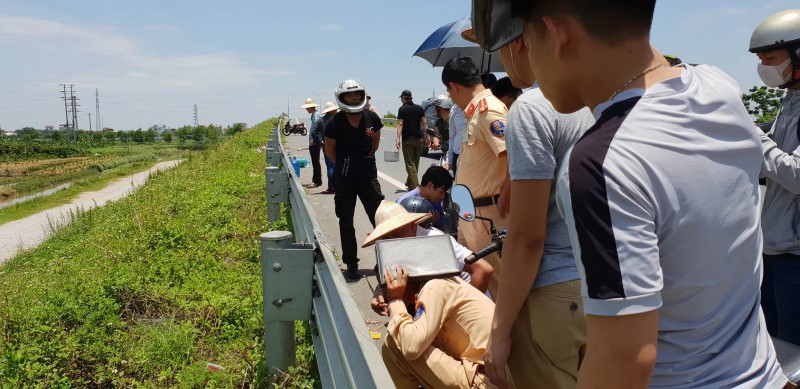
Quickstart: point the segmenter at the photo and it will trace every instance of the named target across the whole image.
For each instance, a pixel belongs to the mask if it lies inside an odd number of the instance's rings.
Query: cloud
[[[237,53],[226,52],[191,54],[176,54],[162,55],[154,53],[140,47],[135,40],[121,35],[85,27],[65,24],[54,21],[23,16],[0,16],[0,39],[7,41],[14,39],[24,41],[27,45],[32,42],[68,48],[75,52],[90,53],[106,61],[105,65],[114,64],[114,66],[103,66],[101,70],[74,76],[87,81],[96,80],[93,84],[102,83],[116,77],[118,83],[140,83],[146,81],[153,85],[200,90],[205,90],[253,83],[265,77],[280,77],[291,76],[296,73],[291,69],[271,67],[261,68],[248,65]]]
[[[339,25],[335,24],[324,24],[326,25],[321,25],[319,28],[322,30],[334,31],[343,30],[343,27]]]

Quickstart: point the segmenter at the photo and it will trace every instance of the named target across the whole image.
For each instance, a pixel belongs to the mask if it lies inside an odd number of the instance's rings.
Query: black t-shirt
[[[345,112],[338,112],[332,119],[325,123],[324,136],[336,140],[336,147],[337,161],[335,161],[336,172],[347,177],[353,172],[358,173],[371,173],[377,170],[373,149],[373,141],[372,134],[379,132],[383,126],[379,116],[372,111],[363,111],[361,120],[357,129],[349,123]]]
[[[421,125],[421,121],[424,116],[424,112],[421,106],[413,103],[414,102],[405,102],[398,110],[397,120],[403,120],[402,136],[402,140],[422,139]]]

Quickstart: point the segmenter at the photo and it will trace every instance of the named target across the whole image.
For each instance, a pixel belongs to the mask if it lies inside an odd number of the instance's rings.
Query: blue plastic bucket
[[[300,177],[300,161],[296,160],[292,160],[291,163],[297,177]]]

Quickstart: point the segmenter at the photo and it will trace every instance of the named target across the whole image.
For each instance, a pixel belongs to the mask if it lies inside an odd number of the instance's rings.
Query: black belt
[[[473,202],[476,208],[477,207],[483,207],[492,205],[497,203],[498,199],[499,199],[499,195],[493,195],[495,196],[481,197],[483,198],[474,199]]]

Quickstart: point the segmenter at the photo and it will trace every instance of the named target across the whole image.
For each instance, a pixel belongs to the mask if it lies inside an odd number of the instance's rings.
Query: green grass
[[[196,152],[183,163],[169,171],[155,174],[147,184],[126,198],[106,206],[81,213],[74,222],[34,250],[13,259],[0,269],[0,388],[133,387],[178,387],[199,388],[266,387],[266,369],[264,356],[259,234],[267,230],[264,178],[265,156],[253,150],[264,143],[274,123],[272,119],[203,152]],[[299,363],[286,385],[292,387],[320,387],[306,326],[298,326]],[[207,372],[207,362],[225,366],[225,371]],[[285,228],[289,224],[285,216],[274,228]]]
[[[86,169],[56,176],[36,176],[0,179],[0,183],[7,181],[17,182],[14,186],[17,197],[40,192],[64,183],[71,183],[70,187],[57,192],[51,195],[34,199],[9,207],[0,209],[0,225],[67,203],[76,198],[83,192],[101,189],[112,181],[123,177],[147,170],[161,160],[174,160],[187,158],[195,152],[176,150],[175,145],[163,144],[153,145],[120,145],[91,149],[92,155],[114,156],[102,162],[94,162],[85,165]]]
[[[59,191],[49,196],[37,198],[2,209],[0,209],[0,225],[32,215],[45,210],[65,204],[70,202],[84,192],[97,190],[101,189],[111,182],[117,179],[147,170],[155,164],[154,162],[138,162],[111,169],[98,173],[77,181],[70,187]]]

